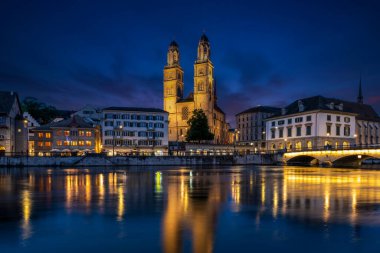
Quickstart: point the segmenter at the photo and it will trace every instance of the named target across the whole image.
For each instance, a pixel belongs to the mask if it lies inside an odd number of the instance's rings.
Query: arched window
[[[205,90],[204,83],[205,82],[200,81],[198,84],[198,91],[204,91]]]
[[[312,142],[311,141],[307,141],[307,147],[310,151],[312,148]]]
[[[189,116],[189,111],[188,107],[183,107],[182,110],[182,120],[187,120]]]
[[[301,150],[302,148],[302,144],[299,140],[297,143],[296,141],[296,150]]]

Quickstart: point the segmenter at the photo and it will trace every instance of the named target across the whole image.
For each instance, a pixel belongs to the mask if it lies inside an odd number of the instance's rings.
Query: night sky
[[[259,105],[272,105],[281,106],[303,97],[318,95],[356,100],[360,72],[362,77],[364,100],[380,111],[380,1],[207,1],[130,1],[126,0],[112,1],[37,1],[1,0],[0,8],[0,90],[15,90],[22,97],[33,96],[60,109],[78,109],[87,104],[102,106],[152,106],[162,108],[162,77],[168,45],[174,38],[180,46],[181,64],[185,72],[185,89],[187,95],[193,88],[193,66],[200,36],[204,30],[211,41],[211,58],[214,64],[219,105],[226,111],[232,124],[233,115],[249,107]]]

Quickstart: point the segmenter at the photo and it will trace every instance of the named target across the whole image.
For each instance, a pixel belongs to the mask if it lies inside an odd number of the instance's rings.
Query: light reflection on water
[[[184,168],[136,168],[123,170],[97,169],[0,169],[0,245],[9,252],[37,252],[41,247],[54,249],[55,253],[69,250],[102,252],[113,247],[113,252],[195,252],[199,253],[212,252],[250,251],[254,248],[265,248],[266,252],[277,251],[277,244],[283,251],[302,252],[295,244],[316,243],[315,252],[322,250],[328,252],[335,247],[343,248],[339,239],[351,243],[345,250],[355,252],[377,251],[379,244],[373,235],[380,232],[380,170],[339,169],[289,167],[224,167],[206,169]],[[73,242],[58,248],[54,246],[61,244],[63,240]],[[45,237],[50,239],[41,244]]]

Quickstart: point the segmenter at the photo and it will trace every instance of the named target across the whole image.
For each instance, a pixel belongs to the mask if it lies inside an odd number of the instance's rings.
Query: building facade
[[[253,147],[255,151],[266,150],[266,132],[265,119],[275,115],[279,114],[281,110],[280,108],[265,106],[257,106],[236,114],[237,138],[237,144],[242,145],[249,145]]]
[[[34,145],[34,155],[43,156],[48,156],[56,154],[65,155],[71,155],[75,153],[82,155],[86,153],[99,153],[101,148],[100,135],[100,129],[91,122],[87,122],[84,117],[74,116],[68,119],[43,125],[32,129]]]
[[[40,126],[39,122],[36,120],[34,118],[30,113],[26,112],[24,112],[23,115],[24,120],[27,122],[28,132],[28,140],[27,138],[28,144],[28,152],[31,156],[32,155],[35,153],[34,146],[34,139],[33,141],[34,134],[33,129]]]
[[[167,64],[164,68],[163,94],[164,106],[164,110],[169,113],[169,141],[185,141],[188,128],[187,121],[192,117],[192,112],[196,109],[202,109],[208,119],[208,123],[211,131],[214,135],[214,143],[223,144],[228,142],[228,126],[226,123],[225,113],[219,108],[217,104],[216,87],[214,77],[214,67],[210,58],[211,53],[210,48],[210,44],[208,39],[203,33],[198,45],[198,49],[197,58],[194,65],[194,86],[193,91],[188,97],[184,97],[184,86],[183,77],[184,73],[180,63],[180,54],[178,44],[174,41],[170,44],[167,55]]]
[[[130,155],[144,154],[149,155],[153,154],[158,155],[162,155],[168,151],[168,113],[160,109],[152,108],[117,107],[116,107],[108,107],[103,110],[102,123],[102,142],[103,150],[109,154]]]
[[[28,137],[27,125],[22,116],[22,111],[18,95],[14,92],[0,92],[0,155],[15,154],[27,153],[28,147],[27,141]]]
[[[327,98],[320,96],[316,96],[296,101],[281,110],[281,114],[272,117],[266,120],[267,146],[268,150],[300,150],[330,148],[348,148],[362,144],[364,139],[369,140],[372,138],[374,144],[378,140],[379,132],[375,127],[378,123],[379,118],[371,106],[337,99]],[[364,135],[362,125],[369,123],[372,127],[372,135]]]

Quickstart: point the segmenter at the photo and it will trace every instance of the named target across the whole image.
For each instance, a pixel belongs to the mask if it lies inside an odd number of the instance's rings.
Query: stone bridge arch
[[[287,165],[316,165],[320,164],[320,163],[319,159],[314,156],[308,155],[296,155],[294,156],[289,158],[285,158],[284,161]]]
[[[363,161],[369,159],[380,159],[380,149],[359,149],[355,150],[325,150],[315,151],[293,152],[285,153],[283,157],[283,163],[290,165],[318,165],[342,167],[346,166],[351,167],[356,167],[360,166]]]

